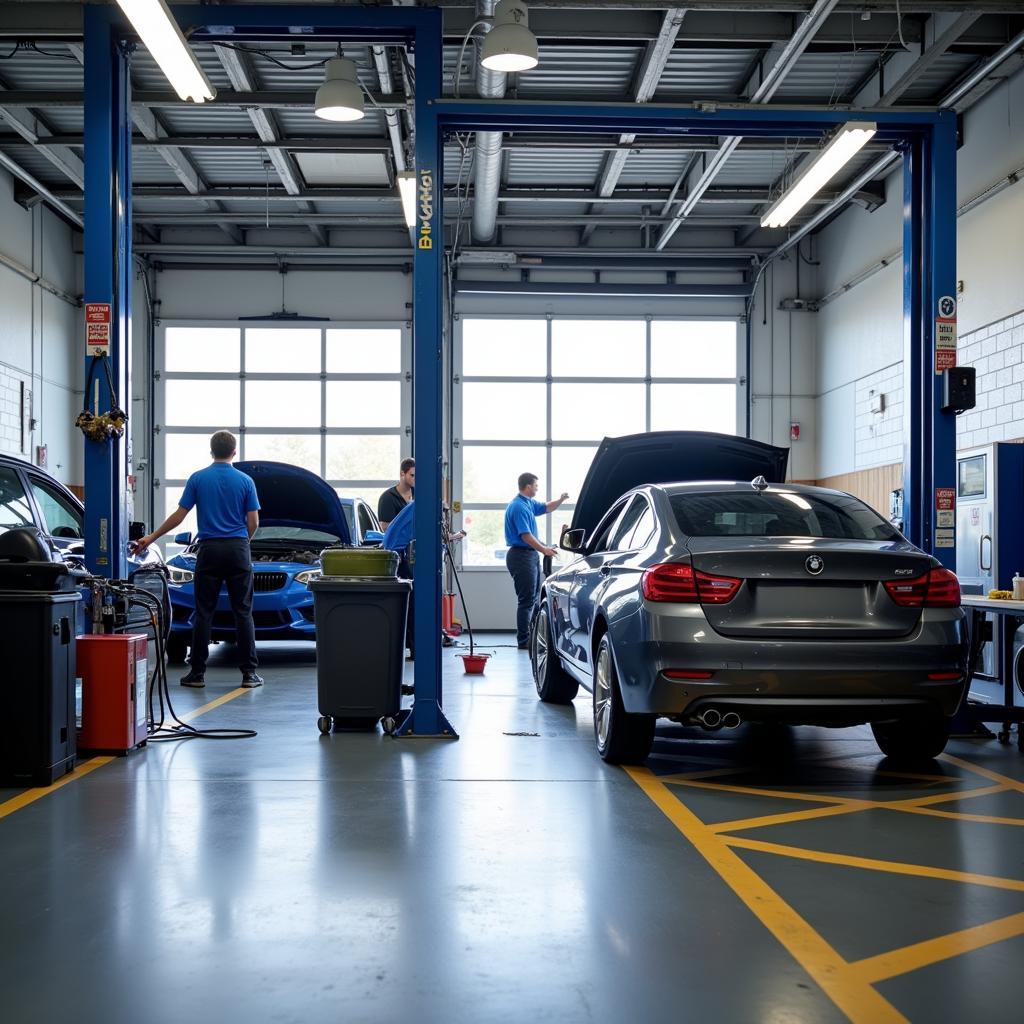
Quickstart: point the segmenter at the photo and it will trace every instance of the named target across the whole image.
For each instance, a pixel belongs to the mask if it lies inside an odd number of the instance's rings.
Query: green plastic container
[[[321,554],[322,573],[325,577],[397,577],[399,565],[399,554],[383,548],[354,548],[327,548]]]

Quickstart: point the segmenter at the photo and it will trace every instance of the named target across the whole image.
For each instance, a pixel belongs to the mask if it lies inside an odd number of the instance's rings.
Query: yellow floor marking
[[[833,804],[808,810],[774,814],[717,823],[708,827],[715,834],[790,823],[852,813],[873,808],[877,806],[872,802],[865,801],[860,803],[840,804]]]
[[[993,876],[982,875],[922,865],[872,859],[772,843],[741,837],[723,836],[722,841],[729,846],[809,861],[918,877],[932,878],[1015,891],[1024,892],[1024,881]]]
[[[75,770],[49,786],[31,788],[0,804],[0,819],[40,799],[118,759],[114,756],[98,756],[90,759],[76,766]],[[190,712],[178,716],[183,721],[188,722],[226,703],[247,692],[251,692],[249,688],[240,687]]]
[[[1008,788],[1024,792],[1024,781],[1005,776],[984,767],[949,754],[941,754],[941,758],[946,761],[999,783]]]
[[[681,773],[675,773],[657,776],[659,781],[676,784],[687,781],[741,774],[750,769],[744,768],[720,768]]]
[[[226,703],[248,692],[252,692],[252,688],[239,687],[190,712],[177,715],[182,722],[189,722]]]
[[[690,787],[737,793],[746,795],[774,797],[784,799],[825,804],[848,805],[853,804],[858,805],[868,802],[858,799],[822,794],[814,794],[734,785],[730,784],[705,782],[694,780],[680,780],[677,784]]]
[[[1024,934],[1024,913],[1018,913],[1004,918],[921,942],[859,961],[851,965],[854,972],[866,983],[876,983],[975,950]]]
[[[113,756],[102,756],[93,758],[78,765],[73,772],[66,775],[49,786],[30,788],[12,798],[0,803],[0,819],[85,776],[115,759]]]
[[[723,880],[854,1024],[905,1024],[906,1018],[867,983],[851,972],[847,963],[805,920],[715,835],[646,768],[626,768],[633,780],[715,870]]]
[[[878,806],[894,809],[921,808],[945,802],[950,802],[988,795],[1004,791],[1006,787],[1000,784],[999,784],[962,791],[951,792],[924,797],[910,798],[898,801],[878,802]]]
[[[963,777],[959,776],[946,776],[908,772],[904,772],[888,770],[874,770],[873,775],[896,778],[905,778],[934,783],[957,783],[965,781]]]
[[[938,817],[962,821],[990,824],[1014,826],[1024,826],[1024,819],[982,815],[962,812],[943,811],[927,808],[901,807],[896,809],[905,812]]]

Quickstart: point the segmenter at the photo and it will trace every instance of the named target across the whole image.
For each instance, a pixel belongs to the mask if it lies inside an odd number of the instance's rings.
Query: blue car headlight
[[[320,578],[322,574],[320,570],[308,570],[297,573],[294,578],[295,582],[300,584],[307,585],[314,580]]]
[[[194,575],[193,571],[183,569],[172,565],[168,565],[169,577],[169,582],[173,585],[182,585],[192,582]]]

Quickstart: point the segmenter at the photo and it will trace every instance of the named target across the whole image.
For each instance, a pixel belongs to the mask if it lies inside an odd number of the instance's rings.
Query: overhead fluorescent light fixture
[[[164,0],[117,0],[118,4],[171,85],[183,101],[192,100],[197,103],[213,99],[217,93],[196,59]]]
[[[316,92],[314,112],[318,118],[334,122],[348,122],[360,120],[365,116],[363,95],[358,82],[356,65],[352,60],[342,57],[337,57],[327,61],[325,82]]]
[[[415,227],[416,219],[416,173],[409,171],[402,171],[397,176],[397,182],[400,194],[405,221],[409,228]]]
[[[840,128],[827,144],[810,162],[786,191],[761,218],[761,226],[773,228],[785,226],[862,148],[876,134],[877,126],[875,122],[848,122]]]
[[[528,26],[528,9],[521,0],[501,0],[494,9],[493,26],[484,38],[481,57],[481,63],[484,68],[497,72],[517,72],[529,70],[539,65],[537,39]]]

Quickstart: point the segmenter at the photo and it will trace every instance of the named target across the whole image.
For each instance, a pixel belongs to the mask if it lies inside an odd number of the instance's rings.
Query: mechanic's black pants
[[[200,541],[194,578],[195,610],[190,664],[194,672],[205,673],[213,617],[222,585],[226,585],[235,620],[239,662],[242,672],[254,671],[257,666],[254,627],[252,615],[253,577],[249,540],[244,538],[220,538]]]
[[[541,580],[540,560],[537,552],[532,548],[512,546],[508,550],[506,556],[506,565],[513,579],[517,598],[517,645],[522,646],[529,642],[531,620],[539,600]]]

